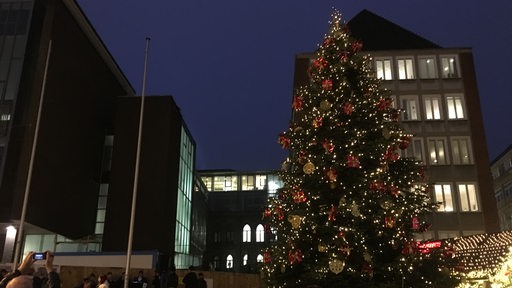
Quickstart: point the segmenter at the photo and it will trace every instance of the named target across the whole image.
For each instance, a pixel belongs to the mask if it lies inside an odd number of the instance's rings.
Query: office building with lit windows
[[[499,216],[501,231],[508,231],[512,230],[512,145],[505,149],[502,153],[493,160],[491,164],[491,170],[493,179],[495,198],[496,198]]]
[[[16,237],[22,241],[22,254],[27,251],[84,252],[126,252],[128,248],[136,158],[141,97],[136,97],[132,87],[75,1],[71,0],[0,0],[0,200],[0,263],[13,262]],[[140,150],[140,159],[132,247],[132,251],[155,251],[161,267],[173,263],[179,268],[202,264],[201,257],[205,248],[206,220],[206,196],[204,187],[195,175],[195,143],[185,124],[179,109],[171,96],[146,96]],[[26,199],[25,221],[21,222],[24,209]],[[24,229],[19,233],[20,223],[24,223]]]
[[[228,170],[202,170],[198,173],[208,192],[208,201],[209,215],[207,223],[207,246],[204,256],[204,262],[217,271],[257,272],[258,263],[263,261],[262,252],[266,242],[271,241],[270,234],[265,232],[262,219],[262,214],[267,204],[268,197],[274,196],[277,190],[282,187],[282,182],[277,176],[276,171],[253,171],[247,172]]]
[[[418,239],[440,239],[499,231],[499,224],[491,177],[483,123],[471,48],[444,48],[409,31],[367,10],[363,10],[347,23],[353,37],[362,41],[363,52],[371,56],[376,76],[382,80],[382,87],[391,91],[394,105],[402,111],[399,122],[407,133],[414,134],[409,147],[401,152],[401,157],[414,157],[426,166],[428,180],[432,185],[432,201],[441,203],[438,209],[431,217],[432,228],[422,235],[418,235]],[[314,55],[310,53],[296,55],[294,88],[309,83],[307,68]]]

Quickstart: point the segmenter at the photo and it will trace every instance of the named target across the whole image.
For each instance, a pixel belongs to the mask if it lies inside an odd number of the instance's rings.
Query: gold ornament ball
[[[345,262],[341,260],[337,259],[336,259],[329,261],[329,268],[333,273],[338,274],[342,272],[344,268],[345,264]]]
[[[325,100],[321,101],[320,105],[320,109],[321,111],[325,111],[329,110],[332,106],[332,105],[328,100]]]
[[[311,162],[306,163],[303,167],[303,172],[306,174],[311,174],[313,173],[315,169],[315,165]]]
[[[383,209],[387,210],[391,208],[392,207],[392,203],[388,200],[385,200],[381,202],[380,205]]]
[[[296,215],[289,215],[288,218],[288,220],[291,224],[294,229],[299,228],[301,223],[302,219],[300,216]]]

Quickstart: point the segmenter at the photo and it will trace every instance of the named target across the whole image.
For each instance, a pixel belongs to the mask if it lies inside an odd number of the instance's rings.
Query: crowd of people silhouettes
[[[49,251],[37,254],[44,255],[42,259],[35,257],[36,252],[29,252],[18,267],[18,268],[11,272],[4,269],[0,270],[0,288],[59,288],[62,286],[60,276],[53,266],[54,255]],[[130,279],[129,288],[207,288],[207,283],[202,272],[196,273],[194,267],[190,266],[187,272],[181,280],[181,286],[178,275],[174,267],[155,273],[151,281],[144,275],[144,271],[140,270],[136,276]],[[122,271],[121,276],[115,279],[112,273],[108,272],[107,274],[102,274],[97,277],[95,273],[91,273],[75,286],[75,288],[124,288],[125,273]],[[45,261],[44,266],[36,270],[33,266],[35,261]]]

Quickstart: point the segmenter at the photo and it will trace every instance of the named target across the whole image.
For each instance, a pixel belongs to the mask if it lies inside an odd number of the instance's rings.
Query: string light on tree
[[[294,113],[293,122],[287,130],[279,135],[278,141],[282,148],[290,150],[290,157],[285,160],[279,173],[284,185],[275,198],[271,198],[263,218],[276,234],[276,239],[265,248],[262,273],[268,288],[313,287],[410,287],[432,287],[433,283],[449,283],[452,277],[438,268],[443,259],[437,255],[419,253],[413,234],[426,227],[424,216],[431,213],[437,207],[432,204],[423,178],[424,170],[414,159],[400,158],[399,149],[407,149],[412,135],[405,134],[397,121],[399,112],[395,109],[388,91],[382,88],[371,67],[371,58],[361,53],[364,43],[351,38],[349,28],[341,19],[341,14],[334,9],[328,32],[319,46],[307,70],[310,80],[306,85],[296,89],[291,107]]]

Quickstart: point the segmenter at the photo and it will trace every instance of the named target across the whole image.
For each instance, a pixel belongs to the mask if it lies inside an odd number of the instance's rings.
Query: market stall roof
[[[491,279],[497,277],[504,269],[508,270],[507,263],[511,260],[512,236],[512,231],[505,231],[491,234],[481,234],[454,238],[454,243],[455,255],[459,262],[458,270],[469,278],[475,279],[480,278],[486,278]]]

